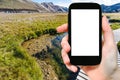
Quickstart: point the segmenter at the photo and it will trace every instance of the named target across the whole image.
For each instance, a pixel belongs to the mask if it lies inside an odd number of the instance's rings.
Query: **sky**
[[[42,2],[52,2],[57,5],[68,7],[71,3],[76,2],[95,2],[101,4],[110,5],[118,3],[120,3],[120,0],[32,0],[32,1],[41,3]]]
[[[31,0],[33,1],[41,3],[42,2],[52,2],[57,5],[68,7],[71,3],[73,1],[69,0]]]
[[[118,3],[120,3],[120,0],[72,0],[72,2],[95,2],[101,4],[110,5]]]

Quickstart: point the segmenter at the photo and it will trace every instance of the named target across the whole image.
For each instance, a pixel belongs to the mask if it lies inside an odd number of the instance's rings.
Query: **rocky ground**
[[[41,51],[45,50],[45,51],[49,48],[47,47],[51,48],[52,47],[51,40],[56,36],[51,36],[48,34],[46,35],[40,36],[40,37],[36,39],[32,39],[23,43],[23,46],[26,50],[27,48],[27,52],[28,51],[30,55],[33,55]]]
[[[52,66],[46,62],[46,60],[39,59],[38,57],[42,56],[40,57],[43,58],[45,57],[45,52],[46,54],[50,47],[51,48],[52,47],[51,40],[56,36],[44,35],[40,37],[39,38],[30,40],[23,43],[23,47],[27,50],[30,55],[35,57],[36,59],[36,60],[40,66],[44,75],[44,80],[58,80],[58,77],[54,70]]]

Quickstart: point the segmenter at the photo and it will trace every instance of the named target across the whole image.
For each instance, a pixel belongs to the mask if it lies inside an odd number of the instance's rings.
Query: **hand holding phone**
[[[82,66],[82,70],[85,71],[85,72],[91,80],[111,80],[111,75],[113,78],[114,73],[117,73],[114,71],[118,71],[117,68],[118,68],[117,63],[117,47],[115,42],[114,39],[113,33],[110,26],[109,27],[108,21],[105,15],[104,17],[103,15],[102,20],[102,24],[103,38],[104,38],[102,42],[102,56],[103,54],[101,62],[99,65],[97,65],[89,66],[91,65],[85,66],[80,65],[81,68]],[[63,59],[63,61],[67,68],[72,71],[75,72],[77,71],[77,66],[71,64],[70,62],[70,58],[68,56],[69,53],[68,53],[71,49],[69,44],[68,41],[68,36],[66,35],[62,40],[61,44],[62,48],[61,54]],[[67,24],[64,24],[62,25],[57,28],[57,32],[67,32],[69,28]],[[118,74],[117,79],[119,79],[118,77],[120,76]],[[93,75],[94,74],[96,75]],[[116,79],[116,76],[115,77]]]

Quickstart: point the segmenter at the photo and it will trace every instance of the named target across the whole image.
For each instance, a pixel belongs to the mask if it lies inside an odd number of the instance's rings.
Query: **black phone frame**
[[[72,49],[71,42],[71,9],[99,9],[99,56],[71,56],[71,49],[69,53],[69,55],[68,53],[70,59],[70,63],[74,65],[87,65],[85,66],[90,65],[95,65],[100,64],[102,56],[102,14],[100,5],[96,3],[73,3],[69,6],[68,21],[68,38],[69,36],[68,41]]]

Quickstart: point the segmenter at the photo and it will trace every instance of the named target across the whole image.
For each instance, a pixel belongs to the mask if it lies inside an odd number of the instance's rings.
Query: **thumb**
[[[109,25],[107,20],[106,16],[103,16],[102,21],[103,36],[104,38],[104,44],[102,48],[102,57],[103,55],[102,60],[102,67],[106,76],[109,76],[107,77],[111,76],[111,75],[115,70],[117,66],[117,47],[115,43],[113,34],[112,30]]]
[[[106,16],[103,16],[102,21],[102,28],[103,32],[104,44],[105,44],[109,45],[114,43],[114,39],[113,34],[111,27],[110,27],[107,19]]]

